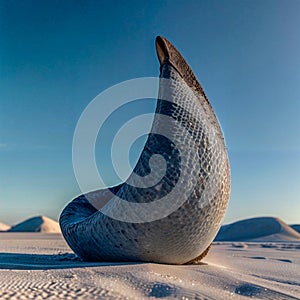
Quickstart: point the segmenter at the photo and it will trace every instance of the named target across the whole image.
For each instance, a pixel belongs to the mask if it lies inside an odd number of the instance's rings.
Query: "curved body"
[[[60,225],[65,239],[74,252],[84,260],[109,261],[146,261],[176,264],[181,264],[196,261],[206,253],[220,226],[227,207],[230,191],[230,171],[227,153],[221,129],[211,106],[204,92],[190,68],[175,47],[163,38],[157,36],[156,43],[157,52],[160,63],[160,83],[155,118],[145,146],[132,175],[122,184],[116,187],[95,191],[78,197],[66,206],[60,217]],[[178,203],[178,207],[161,218],[145,222],[121,220],[123,216],[133,213],[122,209],[122,200],[131,203],[148,204],[153,203],[161,199],[167,199],[165,210],[169,207],[169,203]],[[157,182],[151,187],[143,187],[143,180],[150,172],[155,177],[156,171],[162,168],[161,160],[154,160],[149,168],[152,155],[159,155],[165,159],[166,171],[161,179],[157,174]],[[151,214],[155,214],[155,206],[151,208]],[[159,210],[165,209],[162,205]],[[122,199],[119,203],[116,199]]]

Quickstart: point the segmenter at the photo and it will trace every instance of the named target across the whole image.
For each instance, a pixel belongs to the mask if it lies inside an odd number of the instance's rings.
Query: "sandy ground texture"
[[[24,233],[0,233],[0,299],[149,299],[162,298],[171,299],[300,299],[300,243],[295,242],[275,243],[260,242],[254,243],[222,242],[214,243],[209,254],[200,265],[179,266],[148,263],[89,263],[80,261],[69,249],[60,234]]]

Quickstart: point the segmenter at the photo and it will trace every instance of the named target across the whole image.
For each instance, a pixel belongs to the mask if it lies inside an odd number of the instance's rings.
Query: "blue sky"
[[[191,66],[206,92],[220,121],[225,134],[232,170],[232,190],[230,203],[225,219],[226,223],[245,217],[267,215],[279,216],[289,223],[300,223],[300,117],[300,1],[261,1],[98,1],[0,1],[0,8],[0,199],[0,220],[11,224],[33,215],[44,214],[57,219],[64,206],[80,192],[72,169],[72,139],[76,124],[83,110],[94,97],[105,89],[124,80],[147,76],[158,76],[159,66],[156,56],[154,42],[156,34],[164,36],[176,45]],[[112,174],[111,166],[105,159],[102,172],[106,173],[111,184],[117,183]],[[135,114],[154,110],[154,105],[145,102],[141,107],[133,108]],[[141,143],[136,143],[132,153],[132,161],[136,160]],[[101,147],[109,149],[108,139],[101,142]]]

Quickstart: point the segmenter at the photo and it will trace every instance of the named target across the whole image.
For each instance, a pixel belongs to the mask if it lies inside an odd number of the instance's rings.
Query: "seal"
[[[62,212],[59,221],[64,238],[73,251],[81,258],[88,261],[142,261],[174,264],[197,263],[207,254],[211,244],[219,229],[227,207],[230,193],[230,169],[227,151],[221,127],[211,105],[200,84],[191,69],[177,49],[165,38],[158,36],[156,40],[156,50],[160,65],[160,79],[156,110],[151,130],[139,159],[130,177],[123,183],[117,186],[90,192],[76,198],[68,204]],[[143,207],[140,213],[126,208],[131,207]],[[149,219],[149,215],[161,217]],[[163,167],[166,171],[161,177]]]

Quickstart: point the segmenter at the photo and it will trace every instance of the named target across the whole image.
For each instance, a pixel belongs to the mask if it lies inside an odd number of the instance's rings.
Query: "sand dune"
[[[58,222],[55,221],[47,217],[43,216],[38,216],[26,220],[22,222],[11,227],[10,232],[32,232],[51,233],[60,233],[61,231]]]
[[[0,233],[2,231],[6,231],[10,229],[10,225],[9,227],[7,224],[0,222]]]
[[[253,218],[240,221],[227,225],[222,226],[215,240],[216,241],[278,241],[300,241],[300,235],[297,231],[292,228],[279,218],[271,217],[261,217],[257,218]]]
[[[292,228],[299,233],[300,233],[300,224],[293,224],[295,225],[290,225],[291,229]]]

